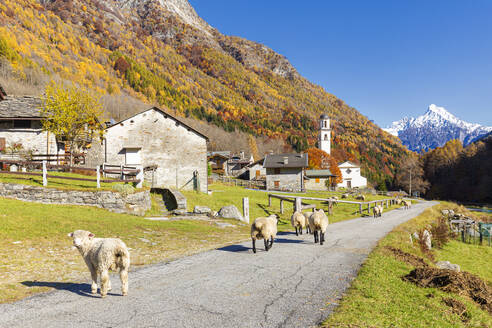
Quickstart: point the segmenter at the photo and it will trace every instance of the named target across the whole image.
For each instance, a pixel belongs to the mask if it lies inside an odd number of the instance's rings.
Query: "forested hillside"
[[[237,37],[225,36],[198,17],[186,0],[131,0],[127,1],[97,0],[0,0],[0,55],[2,70],[42,90],[47,80],[70,81],[109,97],[106,108],[108,115],[117,119],[141,109],[133,99],[169,108],[178,115],[205,121],[229,131],[238,131],[272,140],[284,140],[298,152],[315,145],[317,132],[317,119],[321,113],[327,113],[333,119],[333,155],[337,161],[353,160],[361,162],[364,173],[372,183],[391,186],[392,178],[400,162],[409,155],[398,139],[383,131],[356,110],[322,88],[304,79],[283,56],[260,44]],[[220,139],[211,141],[220,148]]]

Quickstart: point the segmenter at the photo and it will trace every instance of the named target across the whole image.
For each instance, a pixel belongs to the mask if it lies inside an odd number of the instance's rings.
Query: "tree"
[[[418,191],[424,193],[429,188],[429,184],[424,178],[424,174],[423,165],[417,156],[408,156],[400,165],[400,167],[396,175],[396,185],[408,191],[411,196],[413,191]]]
[[[73,164],[72,159],[72,154],[74,147],[82,147],[88,144],[96,134],[102,137],[103,127],[99,122],[98,117],[102,114],[100,101],[87,91],[79,88],[74,85],[66,88],[52,81],[46,87],[40,110],[41,116],[43,117],[42,124],[44,130],[52,133],[56,136],[57,140],[62,140],[68,142],[70,149],[70,164]]]
[[[310,148],[307,150],[308,156],[308,169],[329,169],[332,174],[336,176],[332,181],[332,184],[337,184],[343,182],[342,174],[338,166],[338,164],[334,157],[331,156],[324,151],[317,148]]]

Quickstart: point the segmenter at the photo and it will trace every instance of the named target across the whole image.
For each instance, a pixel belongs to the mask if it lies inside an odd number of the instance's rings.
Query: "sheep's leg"
[[[275,237],[271,236],[270,247],[271,248],[274,242],[274,238]]]
[[[90,267],[91,279],[92,277],[91,292],[92,294],[96,294],[97,292],[97,272],[94,268]]]
[[[296,236],[298,236],[298,227],[296,226],[295,228]]]
[[[265,250],[268,251],[269,249],[268,240],[266,239],[264,239]]]
[[[128,270],[127,268],[123,268],[121,269],[120,270],[120,278],[122,286],[122,295],[125,296],[128,294]]]
[[[254,253],[256,253],[256,249],[255,242],[256,240],[252,238],[252,248]]]
[[[299,227],[300,233],[301,236],[303,234],[303,230],[302,226]]]
[[[314,232],[314,243],[318,243],[318,232],[316,229]]]
[[[324,233],[320,231],[320,245],[323,245],[325,238],[325,233]]]
[[[106,297],[108,290],[109,274],[107,269],[106,269],[101,272],[101,295],[102,297]]]

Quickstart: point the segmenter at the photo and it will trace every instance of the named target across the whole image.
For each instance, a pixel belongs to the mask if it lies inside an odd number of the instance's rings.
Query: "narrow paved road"
[[[117,276],[112,276],[113,293],[104,299],[90,295],[90,284],[74,284],[60,290],[35,296],[16,303],[0,305],[0,327],[217,327],[314,327],[329,315],[342,295],[356,275],[361,265],[377,241],[398,225],[416,216],[435,203],[423,202],[412,206],[410,210],[399,209],[384,214],[382,218],[361,218],[329,225],[325,246],[313,245],[313,235],[296,237],[293,233],[280,234],[269,253],[261,249],[256,255],[252,253],[250,242],[234,245],[188,257],[169,263],[158,264],[131,272],[129,297],[121,297]]]

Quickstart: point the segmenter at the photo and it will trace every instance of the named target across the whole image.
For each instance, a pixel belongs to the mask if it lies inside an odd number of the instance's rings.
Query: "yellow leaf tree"
[[[86,90],[83,90],[74,85],[65,87],[52,81],[46,87],[40,110],[41,116],[43,117],[42,124],[44,130],[54,134],[58,140],[66,141],[70,147],[70,164],[73,164],[72,155],[74,147],[82,147],[88,144],[97,133],[102,137],[103,128],[98,119],[102,113],[102,107],[98,99]]]

